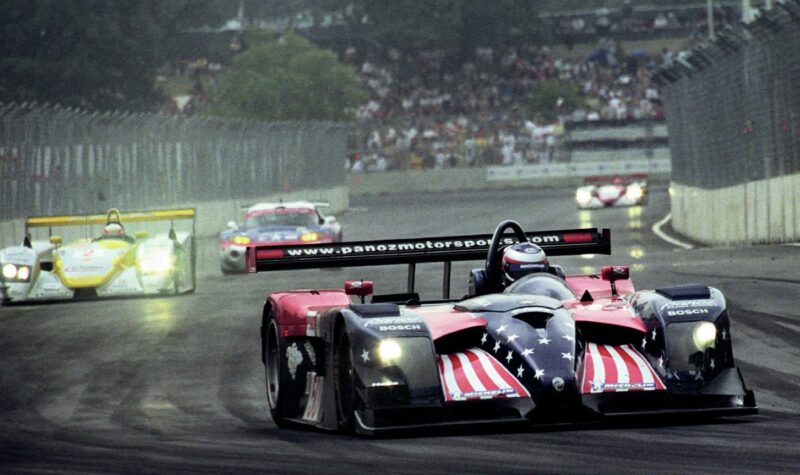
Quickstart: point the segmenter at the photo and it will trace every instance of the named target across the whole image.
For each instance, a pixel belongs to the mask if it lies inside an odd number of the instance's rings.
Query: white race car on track
[[[3,303],[27,301],[170,294],[192,292],[195,288],[195,269],[196,247],[194,235],[195,209],[177,209],[124,213],[112,208],[107,214],[74,216],[50,216],[28,217],[25,222],[25,237],[22,244],[0,250],[0,293]],[[136,227],[143,223],[155,228],[155,221],[169,221],[169,227],[152,236],[147,229],[138,229],[130,236],[123,226]],[[64,227],[64,233],[83,234],[68,244],[63,244],[64,237],[51,234],[54,227]],[[32,240],[31,233],[37,229],[48,229],[49,240]],[[175,222],[191,220],[190,231],[175,230]],[[99,226],[103,226],[102,234],[93,231]],[[95,232],[95,237],[85,237],[90,232]]]
[[[578,208],[583,209],[599,208],[619,206],[628,206],[645,205],[647,201],[647,174],[636,174],[634,175],[599,176],[585,178],[583,186],[578,187],[575,197]]]

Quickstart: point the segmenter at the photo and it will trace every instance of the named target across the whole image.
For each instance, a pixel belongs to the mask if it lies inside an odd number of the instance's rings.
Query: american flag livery
[[[504,366],[488,353],[478,348],[472,348],[462,352],[438,355],[438,366],[444,394],[446,401],[458,401],[484,399],[530,397],[529,392]]]
[[[664,390],[665,386],[648,362],[632,345],[623,345],[617,346],[588,343],[583,364],[581,393],[592,393],[638,391],[653,391]]]

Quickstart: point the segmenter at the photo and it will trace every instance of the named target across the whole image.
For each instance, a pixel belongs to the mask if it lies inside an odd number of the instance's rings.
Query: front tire
[[[336,350],[334,356],[334,378],[337,413],[337,422],[339,429],[348,432],[352,431],[355,426],[355,411],[357,407],[358,397],[356,387],[356,377],[352,362],[352,353],[346,328],[343,324],[338,330]]]
[[[285,351],[285,343],[279,334],[275,313],[271,310],[267,319],[264,338],[265,374],[268,406],[271,417],[278,427],[287,427],[289,423],[286,418],[287,414],[286,390],[288,382],[282,356]]]

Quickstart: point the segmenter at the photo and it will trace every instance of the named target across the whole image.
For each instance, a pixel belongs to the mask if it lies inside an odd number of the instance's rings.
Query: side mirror
[[[629,266],[605,266],[601,268],[601,279],[605,281],[614,282],[618,280],[628,280],[630,274],[629,270]]]
[[[148,231],[142,230],[134,232],[134,237],[138,240],[145,239],[149,237],[149,235]]]
[[[233,230],[238,229],[238,226],[236,222],[234,221],[229,221],[226,225],[229,229]]]
[[[328,225],[332,225],[336,223],[337,221],[335,217],[333,216],[325,216],[324,220],[324,224]]]
[[[363,304],[365,296],[373,294],[374,286],[373,281],[356,280],[358,281],[346,281],[344,288],[346,295],[353,295],[361,297],[361,301]]]
[[[52,244],[56,246],[61,245],[63,241],[62,237],[58,236],[52,236],[49,238],[49,242]]]

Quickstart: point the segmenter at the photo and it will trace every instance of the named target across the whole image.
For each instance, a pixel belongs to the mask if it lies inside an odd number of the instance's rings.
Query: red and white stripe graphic
[[[664,390],[665,386],[648,362],[632,345],[601,345],[594,343],[588,343],[583,364],[581,393],[591,393]]]
[[[462,352],[447,354],[438,356],[438,364],[441,380],[446,401],[455,401],[502,398],[529,397],[529,392],[504,366],[488,353],[478,348],[472,348]]]

